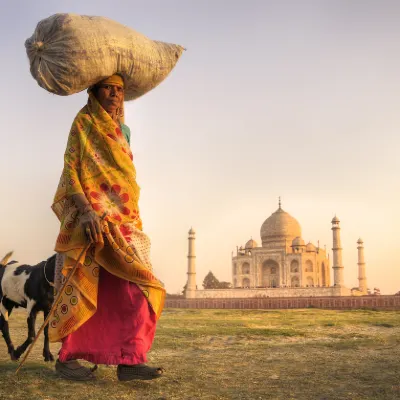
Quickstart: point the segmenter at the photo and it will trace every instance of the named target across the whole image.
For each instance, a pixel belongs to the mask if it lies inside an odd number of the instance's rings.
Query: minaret
[[[333,243],[333,264],[332,268],[334,272],[334,286],[340,287],[344,286],[343,273],[342,256],[342,252],[340,236],[340,229],[339,225],[340,221],[336,216],[332,219]]]
[[[188,252],[188,270],[187,274],[188,276],[186,289],[185,294],[185,298],[196,298],[196,279],[195,262],[196,258],[195,253],[195,232],[192,227],[188,233],[189,234],[188,239],[189,243]]]
[[[363,242],[361,238],[359,238],[357,242],[358,246],[357,245],[358,253],[358,271],[359,289],[363,294],[367,294],[367,281],[365,271],[364,251],[364,247]]]

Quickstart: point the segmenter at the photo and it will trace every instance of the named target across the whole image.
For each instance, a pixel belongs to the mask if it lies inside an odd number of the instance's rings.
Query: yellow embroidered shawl
[[[100,242],[92,245],[83,258],[84,262],[78,266],[71,283],[66,289],[50,322],[49,333],[50,341],[59,341],[64,337],[76,330],[95,313],[97,305],[99,265],[118,277],[136,283],[147,298],[158,318],[161,314],[164,303],[165,291],[162,285],[152,273],[149,264],[141,260],[131,240],[136,231],[143,229],[138,209],[139,187],[136,182],[136,173],[132,160],[132,154],[124,136],[118,126],[100,105],[92,93],[89,93],[88,104],[79,112],[72,125],[64,158],[64,168],[52,207],[61,223],[60,231],[56,243],[55,250],[64,255],[63,273],[64,277],[74,265],[79,255],[88,243],[79,220],[79,214],[71,196],[79,193],[84,194],[100,217],[105,213],[108,213],[102,224],[104,236],[99,238]]]

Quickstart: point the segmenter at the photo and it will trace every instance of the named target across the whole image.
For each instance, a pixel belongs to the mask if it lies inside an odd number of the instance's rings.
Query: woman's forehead
[[[122,89],[124,89],[124,87],[123,86],[118,84],[104,83],[100,83],[96,86],[104,88],[107,87],[114,87]]]
[[[123,88],[124,87],[124,83],[123,78],[119,75],[115,74],[99,82],[99,84],[110,85],[121,87]]]

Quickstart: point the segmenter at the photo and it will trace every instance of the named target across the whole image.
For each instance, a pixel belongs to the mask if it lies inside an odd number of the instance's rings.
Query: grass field
[[[150,382],[117,382],[115,367],[100,366],[97,372],[98,380],[88,383],[63,381],[56,376],[53,365],[44,363],[41,356],[42,340],[36,346],[26,364],[18,376],[14,374],[17,364],[9,360],[4,340],[0,338],[0,399],[34,400],[39,399],[137,399],[141,400],[154,399],[252,399],[363,399],[400,399],[400,312],[363,310],[339,311],[311,309],[297,310],[199,310],[167,309],[160,320],[153,348],[149,355],[149,364],[166,368],[166,377]],[[26,336],[25,312],[17,310],[11,317],[11,332],[15,345],[20,344]],[[53,345],[52,349],[55,356],[60,345]]]

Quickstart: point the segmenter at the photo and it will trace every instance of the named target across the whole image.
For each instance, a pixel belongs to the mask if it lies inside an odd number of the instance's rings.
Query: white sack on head
[[[34,33],[25,43],[26,50],[29,58],[31,73],[41,87],[52,93],[59,95],[70,95],[86,89],[96,83],[116,73],[121,74],[125,81],[125,100],[132,100],[141,96],[155,87],[164,80],[173,68],[183,52],[184,48],[178,45],[151,40],[145,36],[127,27],[107,18],[86,16],[74,14],[56,14],[39,22]]]

